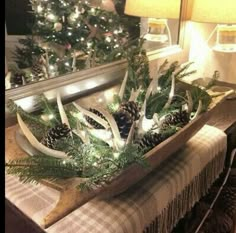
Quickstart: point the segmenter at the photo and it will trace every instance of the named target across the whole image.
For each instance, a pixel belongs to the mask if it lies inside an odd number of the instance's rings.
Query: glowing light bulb
[[[114,158],[117,159],[119,158],[120,154],[121,153],[116,152],[114,153],[113,154]]]
[[[68,32],[68,36],[71,36],[73,34],[70,32]]]
[[[50,65],[49,68],[50,70],[54,70],[54,66],[52,65]]]
[[[79,39],[82,41],[86,40],[82,37]]]
[[[94,27],[97,27],[97,24],[94,24]]]
[[[42,120],[47,121],[49,121],[54,118],[54,115],[52,114],[46,115],[48,114],[45,114],[41,115]]]
[[[112,33],[117,34],[120,32],[118,30],[113,30],[115,31]]]
[[[92,45],[92,42],[87,42],[87,46],[89,49]]]
[[[107,36],[105,40],[110,43],[111,41],[111,37]]]
[[[37,8],[37,12],[40,13],[43,11],[43,7],[40,5],[38,5]]]
[[[70,66],[69,62],[65,62],[66,67],[67,66]]]
[[[95,12],[95,8],[91,8],[91,12],[94,13]]]

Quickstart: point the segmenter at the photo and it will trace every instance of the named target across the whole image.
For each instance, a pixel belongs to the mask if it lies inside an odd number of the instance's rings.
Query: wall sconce
[[[125,10],[125,14],[141,17],[148,17],[148,31],[144,38],[151,41],[157,41],[161,43],[166,42],[169,38],[169,44],[172,45],[171,33],[168,24],[167,19],[178,19],[180,14],[180,10],[181,4],[180,0],[126,0]]]
[[[219,0],[194,0],[193,4],[191,20],[197,22],[212,23],[216,23],[217,25],[208,38],[207,41],[208,42],[216,32],[216,40],[215,44],[212,49],[216,51],[223,52],[236,52],[236,0],[223,0],[225,1]]]

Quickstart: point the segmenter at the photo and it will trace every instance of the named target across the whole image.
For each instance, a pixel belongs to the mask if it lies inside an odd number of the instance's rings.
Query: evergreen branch
[[[59,114],[53,109],[58,109],[56,108],[50,104],[50,103],[47,98],[46,98],[44,94],[40,94],[42,95],[39,95],[38,99],[38,103],[41,107],[44,113],[44,114],[53,116],[53,118],[47,123],[49,123],[51,127],[53,127],[57,124],[59,124],[62,122],[57,118],[59,118]]]
[[[48,180],[62,179],[80,176],[80,170],[72,162],[66,161],[48,156],[44,155],[36,155],[34,156],[10,161],[5,164],[7,173],[19,176],[20,180],[23,182],[36,182],[36,183],[42,179],[50,179]]]
[[[197,72],[196,70],[191,70],[193,71],[186,72],[182,74],[179,74],[177,78],[180,79],[182,79],[184,77],[189,76]]]
[[[186,71],[194,62],[190,62],[188,63],[182,67],[182,68],[178,70],[178,73],[177,71],[175,75],[177,78],[183,77],[185,77],[181,75],[184,75],[182,73]],[[179,76],[180,74],[180,77]]]

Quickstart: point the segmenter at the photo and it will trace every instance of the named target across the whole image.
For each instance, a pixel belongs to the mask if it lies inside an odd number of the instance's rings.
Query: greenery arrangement
[[[128,56],[128,68],[118,94],[114,94],[114,101],[105,108],[99,105],[95,108],[85,108],[74,102],[63,106],[58,92],[56,103],[52,104],[42,95],[37,98],[42,110],[38,115],[28,113],[12,101],[8,101],[8,107],[11,112],[16,114],[20,128],[31,145],[37,149],[39,153],[29,157],[6,162],[7,173],[17,175],[24,182],[38,182],[43,179],[53,180],[80,177],[85,180],[79,185],[79,189],[99,187],[109,182],[131,164],[137,163],[145,167],[149,166],[145,159],[145,153],[164,141],[191,121],[208,108],[211,98],[206,89],[212,85],[218,76],[214,73],[211,84],[204,88],[183,83],[182,78],[196,72],[192,70],[188,71],[192,63],[182,66],[177,62],[169,64],[167,60],[161,65],[155,77],[150,80],[148,61],[145,51],[142,47],[142,39],[138,46],[131,46],[127,52]]]

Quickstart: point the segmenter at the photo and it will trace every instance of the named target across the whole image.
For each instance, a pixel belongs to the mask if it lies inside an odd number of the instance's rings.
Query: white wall
[[[207,77],[211,77],[215,70],[218,70],[220,73],[220,80],[225,82],[234,83],[236,84],[236,53],[224,53],[213,51],[207,46],[206,41],[216,25],[214,24],[206,24],[200,23],[188,22],[187,28],[185,32],[185,36],[190,36],[189,60],[195,62],[194,66],[199,71],[192,78]],[[214,37],[209,42],[210,46],[214,41]]]

